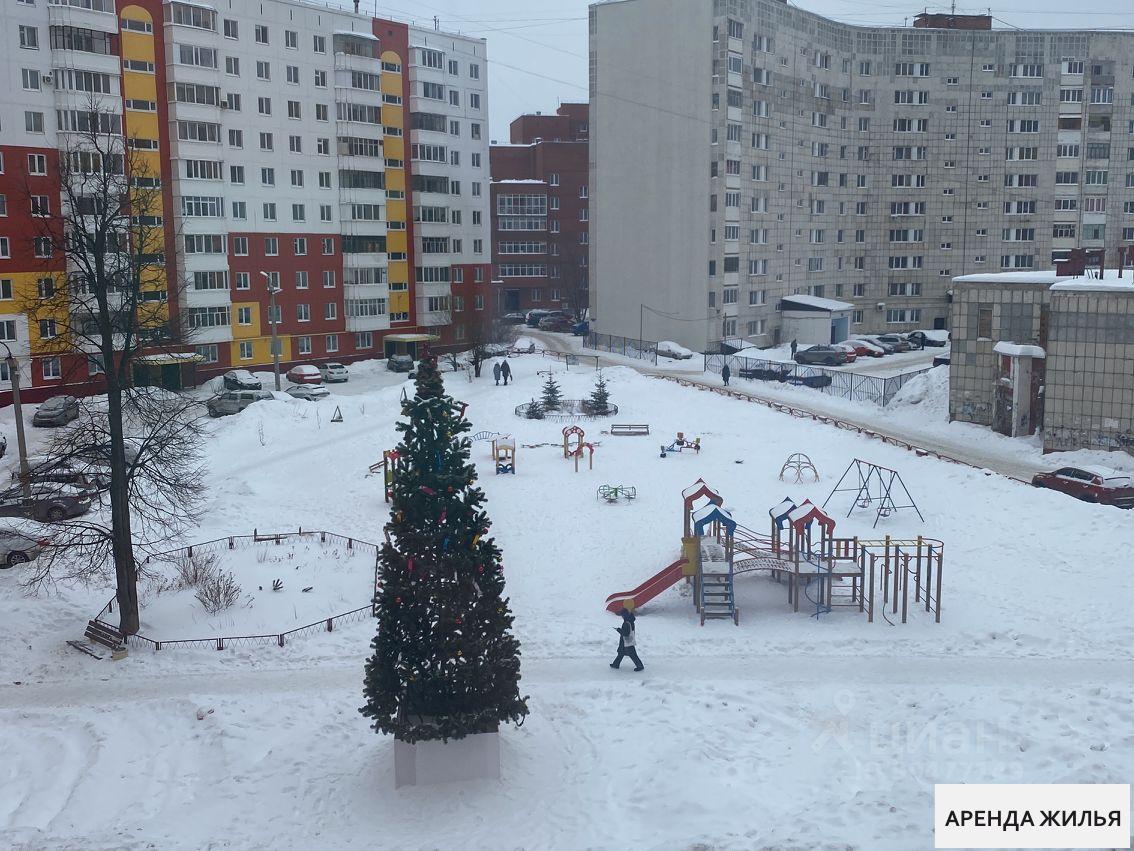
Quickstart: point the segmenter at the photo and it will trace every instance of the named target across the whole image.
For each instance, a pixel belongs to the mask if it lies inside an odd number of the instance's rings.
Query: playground
[[[134,650],[122,662],[96,661],[65,646],[110,598],[105,587],[68,586],[31,598],[19,591],[17,570],[0,571],[0,616],[11,634],[0,667],[0,693],[0,746],[15,784],[0,785],[0,831],[18,847],[206,847],[220,836],[235,847],[318,845],[349,847],[368,835],[391,847],[641,847],[906,849],[928,847],[934,782],[1128,782],[1134,743],[1120,732],[1134,724],[1134,630],[1125,601],[1134,598],[1134,575],[1126,567],[1134,536],[1127,516],[825,425],[615,367],[603,369],[617,416],[568,422],[518,418],[514,408],[538,397],[543,378],[527,355],[513,363],[514,386],[445,375],[447,390],[468,406],[470,449],[503,563],[532,714],[521,729],[503,729],[503,780],[392,794],[391,742],[372,733],[356,710],[374,623],[350,623],[277,646]],[[300,400],[259,402],[240,414],[208,423],[209,505],[193,540],[222,539],[236,530],[318,528],[381,543],[387,472],[398,473],[396,421],[406,383],[383,372],[368,386],[352,372],[351,395],[338,400],[344,422],[331,425]],[[337,562],[315,547],[295,550],[304,570],[251,561],[247,570],[285,583],[281,592],[264,591],[251,616],[277,604],[288,623],[337,612],[351,594],[330,582]],[[609,597],[633,597],[643,673],[608,668],[616,643]],[[565,398],[587,399],[596,375],[575,365],[555,372]],[[637,588],[677,564],[664,587],[639,601]]]

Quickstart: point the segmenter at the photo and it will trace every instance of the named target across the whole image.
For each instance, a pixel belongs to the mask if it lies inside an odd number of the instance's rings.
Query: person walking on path
[[[504,384],[507,385],[512,375],[510,366],[507,361],[504,361],[501,367],[501,374],[504,380]]]
[[[501,366],[499,362],[495,362],[493,366],[493,373],[496,385],[499,385],[502,371]]]
[[[730,368],[726,362],[722,367],[721,374],[723,381],[724,385],[728,387],[731,374]]]
[[[620,636],[617,654],[615,660],[610,664],[611,668],[618,669],[623,658],[628,657],[635,663],[634,671],[640,671],[645,668],[636,652],[636,638],[634,625],[635,617],[632,612],[624,607],[621,612],[623,623],[621,627],[616,628]]]
[[[794,360],[797,352],[797,340],[793,339],[790,345],[792,359]]]

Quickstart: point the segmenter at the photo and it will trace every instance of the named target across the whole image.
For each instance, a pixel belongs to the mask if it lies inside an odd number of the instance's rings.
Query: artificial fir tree
[[[588,414],[604,415],[610,413],[609,402],[609,394],[606,383],[600,372],[596,380],[595,387],[590,397],[585,403],[586,410]]]
[[[549,374],[542,388],[541,406],[544,411],[554,411],[559,408],[561,400],[561,391],[553,375]]]
[[[403,401],[402,439],[397,448],[403,464],[392,487],[391,517],[381,551],[381,587],[377,595],[378,628],[365,670],[363,715],[372,719],[375,732],[391,733],[404,742],[435,739],[458,739],[471,734],[495,731],[500,722],[521,723],[529,711],[518,687],[520,676],[519,643],[509,632],[513,619],[503,595],[504,579],[500,551],[488,534],[490,524],[470,457],[469,424],[445,390],[434,357],[426,357],[417,368],[415,397]]]

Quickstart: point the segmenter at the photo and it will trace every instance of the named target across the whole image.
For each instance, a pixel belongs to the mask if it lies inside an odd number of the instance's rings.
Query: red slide
[[[625,604],[630,603],[630,608],[638,608],[683,578],[683,567],[688,561],[681,557],[632,591],[619,593],[609,596],[606,600],[606,608],[609,612],[618,613]]]

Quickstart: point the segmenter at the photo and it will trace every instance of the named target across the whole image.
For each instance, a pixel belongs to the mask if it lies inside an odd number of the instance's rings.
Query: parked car
[[[932,366],[948,366],[951,362],[951,354],[947,351],[946,353],[937,355],[933,358]]]
[[[884,342],[878,337],[874,336],[862,336],[855,338],[867,342],[881,349],[886,354],[892,354],[896,352],[896,348],[892,345]]]
[[[528,327],[534,328],[538,328],[540,320],[557,312],[545,309],[532,309],[526,315],[526,323]]]
[[[320,384],[316,385],[312,384],[301,384],[288,387],[284,392],[295,398],[310,401],[318,401],[329,396],[330,392],[326,387]]]
[[[286,374],[287,379],[294,384],[300,384],[304,383],[313,384],[322,383],[323,377],[319,369],[313,365],[307,364],[303,364],[292,367]]]
[[[908,352],[916,347],[907,340],[901,334],[885,334],[879,336],[878,340],[883,343],[893,346],[895,352]]]
[[[509,352],[519,354],[530,354],[536,352],[536,341],[529,337],[520,336],[515,340],[510,348]]]
[[[853,350],[857,357],[882,357],[884,354],[883,350],[878,347],[861,340],[847,340],[836,345],[846,346]]]
[[[572,334],[575,336],[587,336],[590,332],[590,326],[589,321],[584,320],[575,324],[572,329]]]
[[[412,357],[406,354],[394,354],[387,357],[387,369],[391,371],[400,372],[411,372],[414,366],[414,362]]]
[[[829,366],[842,365],[848,363],[848,353],[842,349],[827,345],[818,345],[797,351],[794,360],[800,364],[821,364]]]
[[[261,380],[255,377],[250,371],[242,369],[233,369],[223,374],[224,389],[229,390],[258,390],[262,389],[262,384]]]
[[[210,417],[217,417],[237,414],[253,403],[274,398],[271,391],[257,390],[247,390],[243,391],[226,391],[208,400],[206,405]]]
[[[55,427],[62,426],[78,418],[80,410],[78,401],[74,396],[64,395],[49,398],[39,406],[33,417],[33,425],[40,427]]]
[[[916,341],[923,347],[945,347],[950,341],[950,331],[942,329],[934,329],[932,330],[917,330],[909,333],[907,336],[911,341]]]
[[[1064,467],[1051,472],[1037,473],[1032,480],[1033,486],[1058,490],[1073,496],[1083,501],[1117,506],[1126,509],[1134,508],[1134,480],[1130,477],[1117,477],[1107,478],[1095,472],[1073,467]]]
[[[29,458],[29,480],[33,485],[44,484],[68,485],[88,493],[96,493],[109,487],[110,473],[108,469],[91,466],[77,466],[62,459],[44,459],[35,463]],[[19,481],[19,470],[15,469],[10,473],[13,484]]]
[[[31,500],[26,500],[20,487],[10,488],[0,494],[0,516],[26,517],[42,521],[57,521],[85,514],[90,508],[90,499],[88,494],[71,486],[39,483],[31,485]]]
[[[330,383],[345,382],[349,381],[349,372],[346,366],[340,363],[334,362],[330,362],[319,365],[318,369],[323,381]]]
[[[109,441],[100,442],[87,444],[77,447],[70,453],[72,457],[88,462],[105,466],[110,463],[111,449]],[[133,464],[141,453],[143,446],[142,441],[132,438],[124,438],[124,453],[126,464]]]
[[[560,314],[551,314],[540,319],[537,327],[541,330],[557,332],[572,332],[575,323],[570,319]]]
[[[51,544],[50,539],[44,536],[34,537],[31,532],[11,526],[0,526],[0,569],[6,569],[33,560],[47,547]]]
[[[694,352],[672,341],[667,340],[658,342],[656,348],[657,355],[674,359],[692,359]]]
[[[852,363],[857,360],[858,354],[855,346],[849,343],[842,342],[832,344],[832,348],[841,349],[847,353],[847,362]]]
[[[521,325],[526,323],[526,315],[523,313],[507,313],[502,318],[503,324],[512,325]]]

